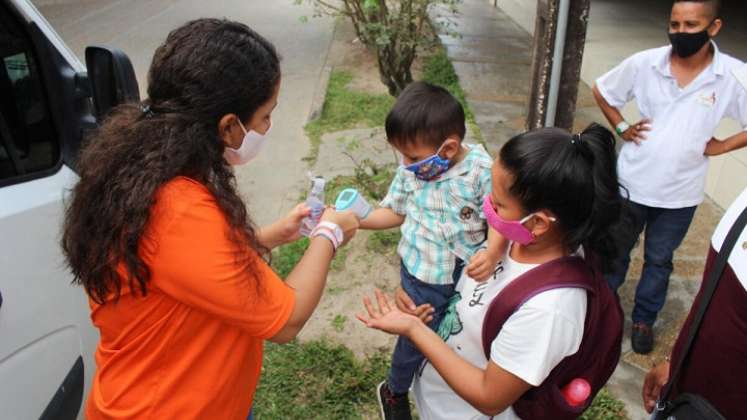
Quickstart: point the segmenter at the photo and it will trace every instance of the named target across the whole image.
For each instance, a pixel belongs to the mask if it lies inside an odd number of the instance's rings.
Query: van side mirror
[[[88,77],[90,81],[96,118],[101,121],[115,106],[129,102],[136,102],[140,101],[139,88],[131,61],[124,52],[116,48],[96,45],[87,47],[85,51],[85,55]]]

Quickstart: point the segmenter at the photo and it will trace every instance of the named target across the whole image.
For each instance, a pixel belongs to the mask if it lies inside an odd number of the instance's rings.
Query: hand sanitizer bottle
[[[311,215],[305,218],[302,222],[300,233],[304,236],[308,237],[319,222],[325,209],[324,193],[325,181],[323,177],[313,177],[311,187],[306,203],[311,209]]]

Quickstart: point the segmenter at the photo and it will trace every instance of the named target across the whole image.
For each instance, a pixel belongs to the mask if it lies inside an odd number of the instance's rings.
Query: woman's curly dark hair
[[[62,246],[76,283],[84,286],[87,293],[95,302],[102,303],[112,294],[118,300],[123,284],[128,284],[131,290],[146,295],[151,272],[139,254],[139,248],[158,189],[177,176],[185,176],[201,182],[212,194],[230,226],[229,238],[235,243],[237,255],[249,259],[247,250],[267,251],[258,244],[256,233],[244,203],[238,195],[233,171],[224,159],[224,144],[217,131],[221,117],[233,113],[245,122],[262,105],[272,98],[281,76],[278,55],[272,44],[244,24],[220,19],[198,19],[170,32],[165,42],[155,52],[148,76],[148,98],[144,103],[152,111],[144,113],[140,104],[128,104],[117,107],[88,140],[79,157],[79,183],[74,187],[65,217]],[[128,278],[121,278],[116,269],[121,262],[125,266]]]

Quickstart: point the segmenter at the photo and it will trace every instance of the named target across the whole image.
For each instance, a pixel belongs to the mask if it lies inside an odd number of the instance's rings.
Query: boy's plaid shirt
[[[414,174],[403,167],[399,168],[387,194],[380,205],[406,217],[401,229],[402,237],[398,246],[398,252],[406,269],[415,277],[424,282],[434,284],[451,284],[457,257],[467,262],[486,239],[487,227],[482,209],[482,200],[491,190],[491,175],[492,159],[482,145],[464,145],[468,150],[463,160],[435,180],[425,181],[418,180]]]

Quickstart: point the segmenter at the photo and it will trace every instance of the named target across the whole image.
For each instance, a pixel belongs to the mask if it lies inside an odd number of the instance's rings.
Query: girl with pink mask
[[[457,296],[446,315],[459,325],[445,341],[428,328],[421,319],[398,308],[378,290],[376,306],[365,297],[366,314],[357,316],[366,326],[406,337],[427,357],[414,382],[413,387],[420,419],[501,419],[536,418],[538,411],[548,418],[576,418],[611,374],[619,357],[623,320],[619,304],[602,277],[616,253],[614,238],[624,200],[621,195],[616,173],[615,139],[608,130],[595,123],[579,134],[571,134],[562,129],[548,128],[531,131],[509,139],[492,166],[492,191],[484,198],[483,209],[489,226],[511,242],[490,279],[478,283],[465,273],[456,285]],[[576,378],[589,380],[592,390],[588,400],[575,407],[563,403],[558,390]],[[561,278],[548,280],[538,273],[549,273],[550,266]],[[507,316],[495,325],[493,317],[503,310]]]

